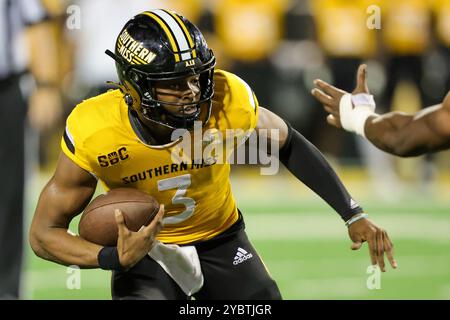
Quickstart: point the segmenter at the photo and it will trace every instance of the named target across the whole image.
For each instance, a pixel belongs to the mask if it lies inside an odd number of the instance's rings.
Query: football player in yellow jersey
[[[115,53],[106,51],[116,62],[120,89],[84,101],[75,108],[69,117],[62,141],[62,152],[55,173],[41,194],[30,231],[30,243],[37,256],[66,265],[112,270],[112,299],[189,299],[192,295],[197,299],[282,299],[279,290],[246,235],[244,221],[231,192],[229,177],[230,165],[218,157],[185,157],[189,152],[184,149],[179,161],[172,156],[179,153],[177,147],[188,140],[186,133],[193,133],[193,142],[206,147],[217,142],[225,152],[237,146],[225,144],[227,130],[234,130],[240,143],[253,131],[276,130],[269,140],[280,160],[292,173],[333,207],[346,223],[354,249],[359,249],[365,240],[369,243],[371,261],[384,271],[384,253],[395,268],[391,242],[386,232],[371,222],[358,204],[354,201],[319,151],[286,122],[272,112],[259,106],[255,96],[249,86],[235,75],[221,70],[214,70],[215,58],[198,29],[182,16],[170,11],[159,9],[142,13],[127,22],[116,41]],[[116,212],[119,235],[117,247],[103,247],[67,233],[70,221],[81,212],[94,194],[98,179],[106,190],[121,187],[137,188],[155,197],[163,206],[150,225],[137,232],[127,230],[120,210]],[[200,140],[195,136],[200,128]]]

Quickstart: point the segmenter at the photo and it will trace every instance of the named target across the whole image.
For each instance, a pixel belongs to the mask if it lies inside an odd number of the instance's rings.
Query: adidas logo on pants
[[[237,250],[237,252],[234,258],[233,264],[236,265],[237,265],[253,257],[252,253],[248,253],[247,251],[239,247]]]

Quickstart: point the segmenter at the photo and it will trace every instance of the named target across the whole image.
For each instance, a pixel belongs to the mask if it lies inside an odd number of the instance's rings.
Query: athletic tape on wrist
[[[373,96],[373,95],[361,93],[359,94],[352,95],[352,101],[355,106],[366,106],[370,107],[374,112],[376,105]]]
[[[343,95],[340,101],[339,107],[341,124],[344,129],[351,132],[354,132],[364,137],[365,137],[364,128],[366,120],[372,115],[374,115],[375,103],[372,95],[366,94],[359,94],[353,95],[346,93],[348,94]]]

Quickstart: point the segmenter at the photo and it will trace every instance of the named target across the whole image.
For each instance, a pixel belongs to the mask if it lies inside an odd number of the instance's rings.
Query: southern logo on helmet
[[[147,64],[151,63],[156,56],[156,54],[150,51],[143,46],[142,42],[136,41],[125,29],[119,37],[117,41],[117,49],[118,53],[130,63],[135,64]]]

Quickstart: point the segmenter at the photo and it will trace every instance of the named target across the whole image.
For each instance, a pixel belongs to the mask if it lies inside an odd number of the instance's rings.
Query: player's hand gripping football
[[[134,266],[138,262],[151,250],[155,240],[156,235],[159,233],[163,226],[162,221],[164,213],[164,205],[160,205],[159,211],[148,226],[142,226],[138,232],[133,232],[126,227],[122,212],[118,209],[115,210],[115,217],[118,228],[118,233],[117,248],[120,262],[123,268],[128,269]]]
[[[348,230],[349,236],[353,243],[351,246],[351,250],[357,250],[361,248],[363,242],[367,241],[368,243],[370,256],[372,265],[378,265],[383,272],[386,272],[385,266],[384,255],[386,255],[391,265],[394,269],[397,268],[397,263],[393,255],[393,245],[386,231],[374,224],[371,220],[364,218],[355,222],[350,225]]]
[[[340,101],[343,95],[347,94],[347,92],[338,88],[337,88],[322,80],[319,79],[314,81],[314,84],[319,88],[314,88],[311,93],[323,106],[326,112],[328,112],[327,121],[330,124],[338,128],[342,128],[342,124],[340,118]],[[370,93],[367,85],[366,78],[366,70],[367,66],[363,64],[359,66],[357,73],[357,85],[352,94],[364,93],[368,94]]]

